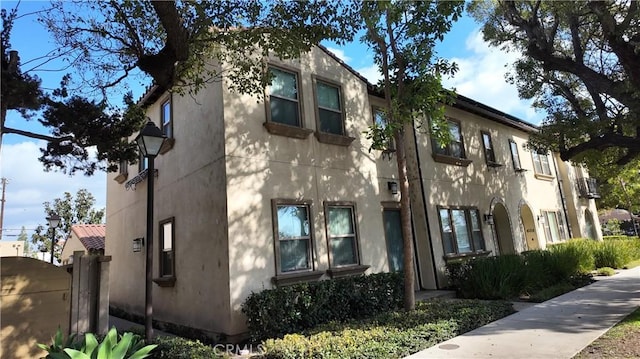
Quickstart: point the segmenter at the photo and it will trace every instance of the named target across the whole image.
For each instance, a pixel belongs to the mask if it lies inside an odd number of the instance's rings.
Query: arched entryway
[[[497,239],[500,254],[515,254],[516,252],[508,213],[505,207],[502,203],[496,203],[493,209],[493,219],[495,232]]]
[[[591,239],[598,239],[596,228],[593,216],[590,210],[586,209],[584,214],[585,218],[586,230],[586,236]]]
[[[524,233],[528,249],[531,250],[539,249],[540,246],[535,226],[535,222],[533,214],[530,208],[527,204],[522,204],[520,210],[521,220],[523,225]]]

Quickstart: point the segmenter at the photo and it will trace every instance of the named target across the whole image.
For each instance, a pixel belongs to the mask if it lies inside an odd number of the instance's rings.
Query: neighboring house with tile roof
[[[71,233],[65,242],[61,254],[62,264],[65,265],[71,263],[70,259],[75,251],[83,251],[86,253],[104,253],[106,225],[102,224],[79,224],[71,226]]]

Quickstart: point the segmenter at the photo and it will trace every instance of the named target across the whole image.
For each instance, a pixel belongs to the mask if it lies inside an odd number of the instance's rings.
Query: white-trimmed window
[[[159,273],[161,278],[168,277],[175,277],[175,238],[174,217],[171,217],[160,222],[159,229],[160,233],[159,234],[159,254],[160,258],[159,265]]]
[[[385,131],[388,126],[388,119],[386,111],[379,107],[373,107],[372,110],[373,116],[373,120],[375,125],[381,129],[380,134],[383,147],[384,151],[391,151],[395,150],[395,146],[393,137]]]
[[[328,133],[338,135],[345,135],[344,116],[342,109],[342,100],[341,87],[333,84],[315,79],[316,86],[315,87],[318,123],[318,128],[320,132]]]
[[[142,172],[148,168],[148,158],[146,157],[141,153],[139,155],[138,166],[139,172]]]
[[[546,176],[552,176],[548,155],[546,153],[540,152],[534,150],[532,153],[533,162],[534,166],[534,170],[536,174],[540,174]]]
[[[463,254],[482,251],[486,249],[481,227],[480,217],[478,209],[474,207],[438,207],[440,226],[444,251],[446,255],[452,255]]]
[[[557,211],[542,211],[541,218],[547,240],[552,243],[556,243],[561,241],[567,239],[567,235],[565,223],[561,212]]]
[[[357,227],[355,217],[355,204],[348,202],[325,202],[326,229],[328,242],[330,264],[331,268],[355,265],[359,265],[359,257]]]
[[[311,201],[302,201],[279,199],[274,199],[272,202],[273,222],[275,246],[275,251],[277,270],[278,274],[302,271],[309,271],[313,269],[313,254],[311,215],[310,211]]]
[[[268,88],[269,101],[268,121],[298,127],[302,126],[300,106],[299,86],[297,73],[274,67],[268,67],[272,76],[271,83]]]

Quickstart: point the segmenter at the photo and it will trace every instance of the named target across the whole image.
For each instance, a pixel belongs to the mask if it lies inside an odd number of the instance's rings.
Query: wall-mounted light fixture
[[[395,181],[389,181],[387,182],[388,186],[388,190],[394,195],[398,194],[398,183]]]
[[[140,252],[144,243],[144,238],[140,237],[141,238],[137,238],[133,239],[133,252]]]
[[[484,214],[484,219],[485,223],[489,225],[493,225],[494,223],[493,215],[491,214]]]

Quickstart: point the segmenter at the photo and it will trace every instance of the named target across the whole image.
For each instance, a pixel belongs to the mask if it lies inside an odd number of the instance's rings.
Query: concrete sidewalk
[[[621,320],[640,306],[640,267],[628,270],[621,270],[613,277],[599,277],[597,282],[529,308],[407,357],[412,359],[423,358],[564,358],[571,358]]]

